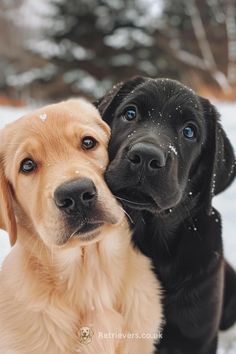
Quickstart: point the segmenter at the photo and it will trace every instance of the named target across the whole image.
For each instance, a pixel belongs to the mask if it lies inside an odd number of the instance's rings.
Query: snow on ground
[[[227,258],[236,269],[236,182],[225,192],[215,198],[214,205],[221,213],[223,221],[223,233],[225,252]],[[236,104],[220,103],[216,103],[222,117],[222,123],[236,151]],[[234,328],[220,335],[220,342],[218,354],[236,354],[236,325]],[[30,110],[27,108],[22,108],[0,107],[0,129],[6,124],[18,118]],[[0,265],[10,249],[7,235],[4,231],[0,231]]]
[[[221,212],[223,223],[223,233],[225,254],[227,259],[229,260],[236,270],[236,181],[229,187],[230,188],[215,198],[213,203],[217,210]],[[232,143],[236,152],[236,104],[217,104],[216,102],[217,107],[221,114],[222,120],[223,125],[226,131],[228,136]],[[236,326],[228,331],[220,334],[220,342],[218,354],[236,354]]]

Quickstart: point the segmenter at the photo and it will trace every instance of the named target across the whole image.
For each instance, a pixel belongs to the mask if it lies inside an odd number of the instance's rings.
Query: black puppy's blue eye
[[[127,108],[129,109],[125,110],[124,114],[124,118],[128,121],[131,121],[135,119],[137,115],[136,109],[134,107],[130,107],[132,108]]]
[[[195,126],[191,125],[187,125],[187,126],[183,128],[183,134],[185,138],[190,139],[194,139],[196,136],[196,130]]]

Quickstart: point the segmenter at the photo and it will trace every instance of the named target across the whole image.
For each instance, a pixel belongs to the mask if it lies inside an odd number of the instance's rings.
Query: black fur
[[[122,202],[132,220],[134,232],[133,241],[140,250],[152,259],[155,271],[164,288],[164,303],[166,322],[163,334],[163,338],[158,347],[158,354],[216,354],[218,331],[221,323],[222,329],[226,329],[236,321],[236,273],[223,259],[221,220],[219,213],[211,206],[212,197],[226,189],[235,177],[235,159],[232,147],[219,121],[219,116],[214,106],[207,100],[198,96],[191,90],[175,81],[164,79],[151,79],[139,77],[117,85],[105,96],[96,103],[105,121],[111,126],[112,136],[109,147],[110,164],[106,173],[106,179],[112,191]],[[148,169],[147,165],[129,157],[129,153],[138,143],[141,149],[156,149],[158,158],[165,162],[161,168]],[[189,121],[197,126],[197,137],[193,141],[183,137],[182,130]],[[125,113],[130,106],[136,108],[137,118],[131,121],[125,120]]]

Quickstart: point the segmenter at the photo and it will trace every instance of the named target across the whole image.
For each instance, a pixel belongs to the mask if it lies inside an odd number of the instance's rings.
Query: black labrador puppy
[[[236,170],[234,153],[231,145],[219,121],[219,115],[214,107],[208,100],[198,96],[190,89],[175,81],[167,79],[152,79],[139,77],[117,85],[106,95],[96,103],[105,121],[111,126],[112,136],[109,147],[110,164],[106,173],[106,179],[113,193],[120,199],[130,216],[134,227],[133,241],[141,251],[152,259],[155,271],[164,288],[164,303],[166,322],[162,339],[156,351],[160,354],[216,354],[218,332],[219,328],[226,329],[236,321],[236,273],[223,259],[221,216],[211,205],[212,197],[226,189],[234,179]]]

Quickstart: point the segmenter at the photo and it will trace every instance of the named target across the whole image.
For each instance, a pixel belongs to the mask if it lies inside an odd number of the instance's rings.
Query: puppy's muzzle
[[[148,143],[135,143],[127,153],[127,157],[129,161],[131,169],[137,172],[139,171],[143,171],[145,173],[149,173],[153,174],[157,173],[159,169],[165,167],[166,165],[166,156],[164,152],[160,148]]]
[[[54,195],[54,199],[55,203],[59,210],[66,214],[71,216],[78,215],[83,210],[86,214],[86,210],[94,207],[97,201],[97,191],[96,187],[93,182],[93,181],[87,178],[82,178],[84,179],[79,179],[67,182],[59,186],[55,191]]]

